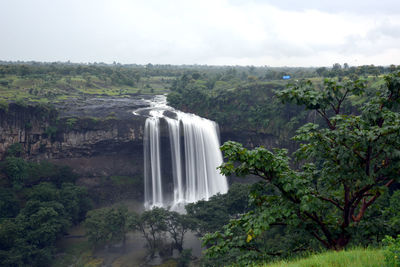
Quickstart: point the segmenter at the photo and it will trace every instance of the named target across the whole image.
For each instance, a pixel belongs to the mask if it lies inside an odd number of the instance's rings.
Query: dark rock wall
[[[54,159],[86,157],[109,154],[113,155],[118,153],[129,154],[136,153],[142,142],[143,138],[144,118],[132,116],[132,119],[121,120],[110,118],[104,120],[91,118],[85,118],[75,119],[74,123],[68,122],[67,118],[61,119],[57,119],[57,113],[53,110],[43,110],[39,107],[24,107],[11,104],[8,111],[0,110],[0,159],[4,158],[7,148],[14,143],[21,143],[24,149],[24,157],[35,160],[46,159]]]

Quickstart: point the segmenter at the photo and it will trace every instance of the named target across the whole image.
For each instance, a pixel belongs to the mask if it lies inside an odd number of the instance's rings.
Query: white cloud
[[[299,6],[300,1],[293,1],[289,8],[278,1],[205,0],[201,1],[176,0],[172,1],[152,0],[143,1],[121,0],[51,1],[5,0],[0,3],[0,8],[5,13],[0,18],[0,33],[2,37],[0,44],[0,60],[41,60],[45,61],[68,60],[76,62],[100,61],[109,62],[116,61],[124,63],[213,64],[291,66],[330,65],[336,62],[355,64],[388,64],[400,62],[398,43],[400,39],[400,19],[397,1],[385,0],[386,4],[391,3],[393,8],[366,8],[372,1],[354,1],[345,9],[339,9],[338,5],[328,4],[323,6],[322,1],[310,1],[308,5]],[[357,5],[364,6],[362,12],[357,12]]]

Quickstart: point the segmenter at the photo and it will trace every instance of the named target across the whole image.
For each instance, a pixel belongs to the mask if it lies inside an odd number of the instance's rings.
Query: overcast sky
[[[301,66],[330,66],[335,62],[353,65],[373,64],[378,65],[400,64],[400,0],[394,0],[287,0],[95,0],[0,0],[0,60],[96,62],[115,62],[126,63],[236,65]]]

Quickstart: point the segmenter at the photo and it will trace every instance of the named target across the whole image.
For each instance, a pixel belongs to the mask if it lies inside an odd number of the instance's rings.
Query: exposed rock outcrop
[[[145,118],[131,115],[131,118],[121,119],[114,117],[108,117],[104,119],[90,118],[59,118],[56,110],[46,108],[38,106],[28,106],[26,107],[10,103],[8,111],[4,110],[0,110],[0,158],[4,158],[7,148],[14,143],[18,143],[22,144],[24,151],[24,157],[35,160],[48,159],[74,158],[121,153],[134,153],[130,149],[135,150],[142,144],[144,122]]]

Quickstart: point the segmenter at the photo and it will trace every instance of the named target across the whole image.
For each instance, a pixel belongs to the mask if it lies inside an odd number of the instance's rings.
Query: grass
[[[319,254],[313,255],[309,257],[296,260],[278,262],[273,264],[263,265],[265,267],[385,267],[384,259],[384,255],[382,250],[376,249],[371,249],[357,248],[339,252],[333,251],[327,252]]]
[[[116,185],[131,185],[135,183],[135,180],[132,178],[128,176],[111,176],[110,178],[112,182]]]
[[[51,74],[38,77],[31,76],[27,77],[22,77],[14,75],[3,75],[0,79],[0,100],[5,101],[14,101],[17,99],[22,99],[27,102],[38,102],[39,100],[43,102],[58,102],[72,97],[97,96],[104,96],[125,97],[134,94],[163,94],[169,92],[169,87],[172,81],[171,77],[156,76],[152,77],[142,77],[139,83],[133,86],[112,84],[109,80],[104,81],[93,75],[86,76],[86,78],[81,75],[58,75],[52,76]],[[87,79],[91,80],[89,83]]]

